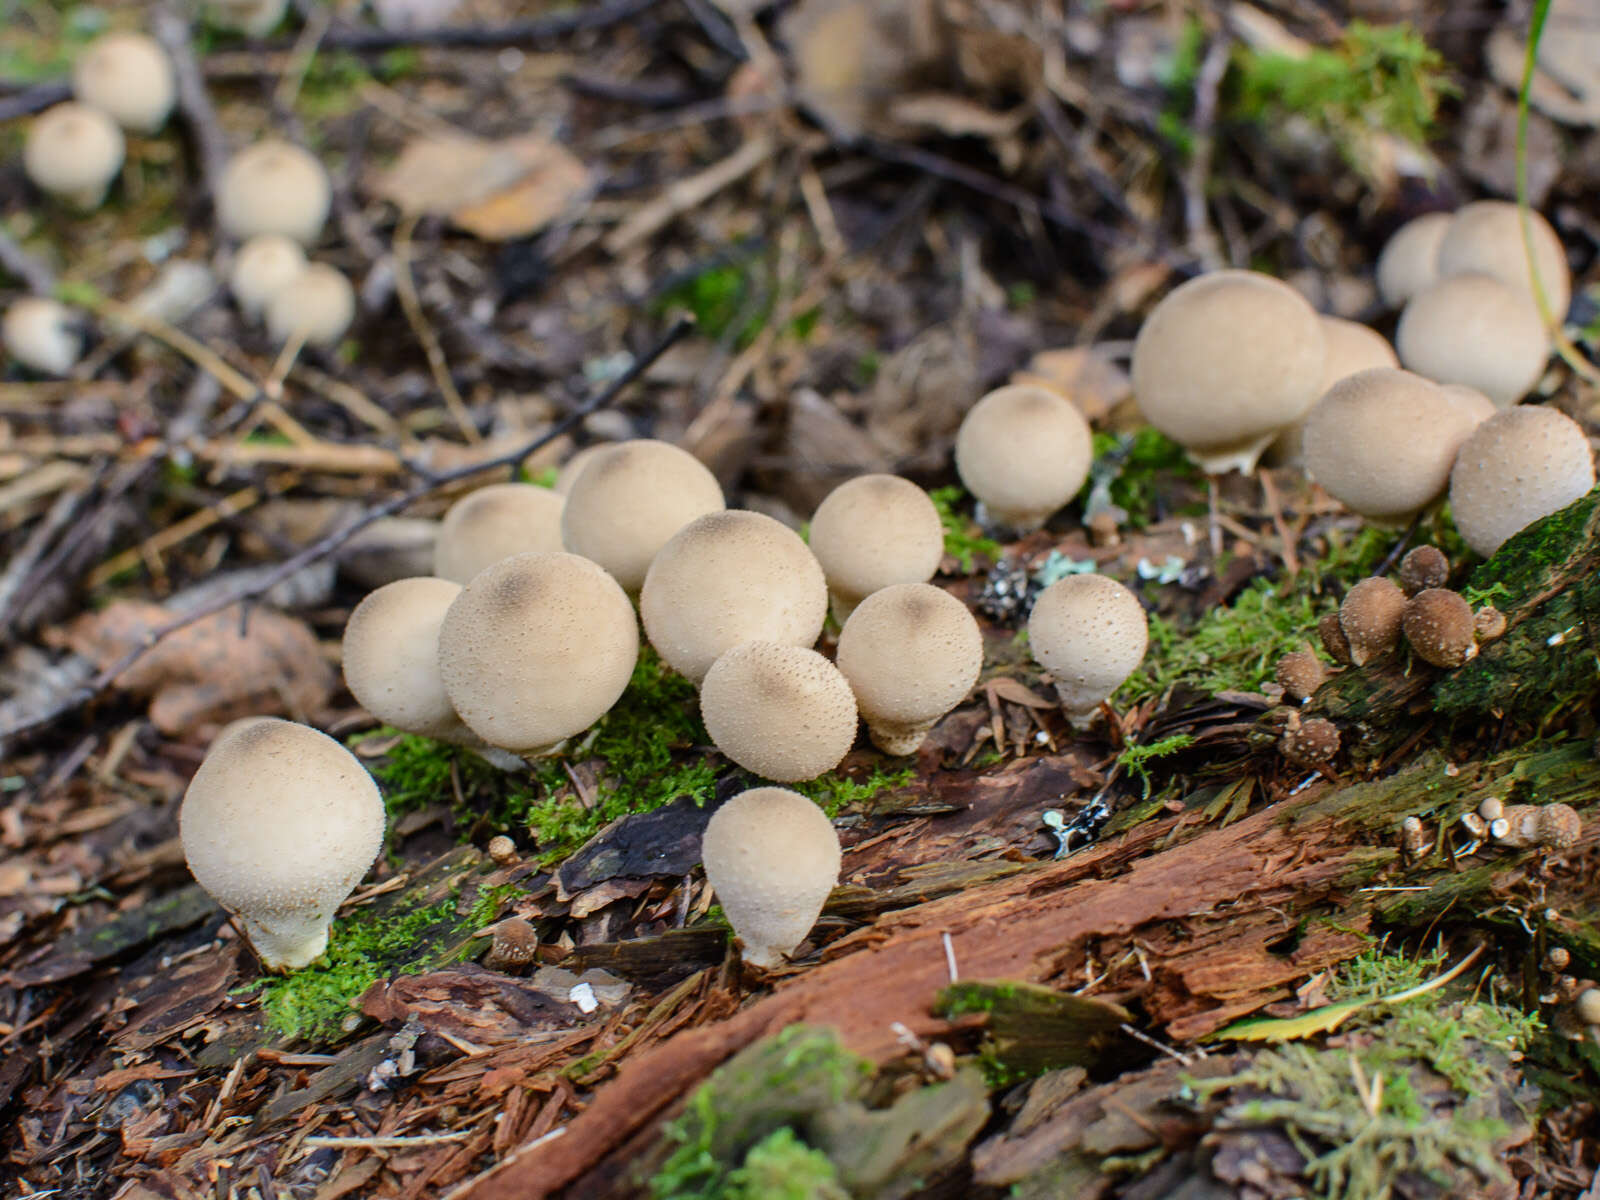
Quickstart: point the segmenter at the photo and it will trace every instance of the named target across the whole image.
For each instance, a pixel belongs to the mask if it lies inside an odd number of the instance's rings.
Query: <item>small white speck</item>
[[[502,71],[508,74],[516,72],[524,64],[525,56],[521,50],[514,47],[503,49],[498,56],[498,63]]]
[[[580,982],[572,987],[569,993],[569,999],[585,1014],[595,1011],[598,1005],[592,985],[586,982]]]

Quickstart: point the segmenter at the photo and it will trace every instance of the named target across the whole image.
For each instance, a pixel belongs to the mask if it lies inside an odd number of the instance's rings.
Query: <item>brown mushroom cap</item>
[[[24,147],[24,166],[29,179],[42,190],[85,211],[99,206],[124,162],[125,144],[122,132],[112,120],[98,109],[74,102],[64,102],[49,109],[32,122]]]
[[[438,577],[465,584],[490,565],[516,554],[534,552],[562,552],[561,518],[564,498],[547,488],[525,483],[502,483],[479,488],[454,503],[441,522],[434,548],[433,570]]]
[[[1028,625],[1030,651],[1035,661],[1054,678],[1063,708],[1076,726],[1086,727],[1099,707],[1141,663],[1148,643],[1148,621],[1144,610],[1133,593],[1117,581],[1097,574],[1070,575],[1046,588],[1036,600]]]
[[[1452,213],[1434,212],[1412,219],[1400,227],[1386,242],[1377,262],[1377,286],[1384,303],[1391,308],[1401,308],[1416,295],[1433,286],[1439,279],[1439,249],[1453,218]]]
[[[242,240],[265,234],[281,234],[308,246],[318,240],[330,210],[331,191],[327,173],[318,159],[296,145],[282,140],[265,140],[246,149],[234,157],[224,170],[215,199],[217,221],[225,233]]]
[[[237,723],[214,742],[187,790],[179,816],[180,836],[189,868],[202,888],[235,916],[268,969],[302,968],[323,953],[333,913],[368,870],[383,844],[386,811],[379,790],[358,760],[339,742],[309,727],[270,717]]]
[[[1385,577],[1370,577],[1357,582],[1346,595],[1339,609],[1339,622],[1349,647],[1351,662],[1359,667],[1372,658],[1387,654],[1397,646],[1401,631],[1402,618],[1406,605],[1406,598],[1402,589]]]
[[[1315,769],[1330,763],[1337,756],[1341,743],[1339,728],[1331,721],[1321,718],[1300,719],[1298,712],[1291,714],[1290,723],[1280,739],[1279,746],[1284,757],[1295,764]]]
[[[245,243],[234,258],[229,277],[230,289],[240,309],[246,316],[257,318],[263,313],[268,303],[276,292],[290,283],[307,268],[307,260],[301,245],[292,239],[276,233],[252,238]]]
[[[1300,650],[1288,652],[1280,658],[1275,669],[1275,680],[1284,688],[1285,694],[1295,701],[1302,702],[1310,698],[1328,677],[1327,667],[1308,646]]]
[[[1519,209],[1515,203],[1497,200],[1481,200],[1467,204],[1456,213],[1447,228],[1438,248],[1438,271],[1441,279],[1469,273],[1488,275],[1534,299],[1533,274],[1528,259]],[[1566,315],[1571,299],[1571,278],[1564,247],[1555,231],[1541,214],[1532,210],[1529,214],[1533,249],[1539,277],[1553,315],[1558,322]]]
[[[1412,597],[1406,604],[1403,617],[1404,634],[1414,653],[1427,662],[1443,668],[1454,668],[1463,664],[1476,653],[1474,615],[1468,602],[1456,592],[1443,588],[1429,588]]]
[[[985,395],[970,409],[961,423],[955,446],[955,465],[964,485],[982,504],[993,519],[1020,532],[1035,529],[1071,500],[1085,481],[1092,456],[1092,437],[1087,423],[1074,405],[1060,395],[1042,387],[1024,384],[1003,387]]]
[[[371,592],[351,613],[343,637],[343,668],[346,681],[354,698],[378,719],[405,732],[457,741],[467,734],[446,693],[439,667],[438,636],[443,617],[462,589],[458,584],[442,578],[416,577],[397,581]]]
[[[792,531],[770,517],[748,511],[724,511],[701,516],[674,535],[653,559],[640,593],[640,612],[649,641],[668,665],[698,684],[716,659],[732,647],[747,641],[772,641],[809,648],[817,639],[827,614],[827,590],[822,569],[804,542]]]
[[[1137,403],[1150,424],[1186,448],[1208,474],[1253,469],[1257,458],[1278,432],[1304,419],[1319,394],[1325,358],[1324,339],[1314,311],[1299,293],[1279,280],[1253,272],[1231,270],[1214,272],[1186,282],[1163,299],[1147,317],[1137,336],[1132,356],[1132,380]]]
[[[1465,274],[1448,277],[1412,299],[1402,313],[1395,337],[1400,359],[1406,368],[1441,384],[1458,383],[1478,389],[1500,407],[1516,404],[1537,382],[1549,357],[1550,341],[1531,298],[1486,274]]]
[[[629,592],[638,592],[654,557],[673,535],[698,517],[725,509],[721,487],[709,470],[689,453],[664,441],[641,439],[616,444],[595,455],[572,484],[562,516],[562,534],[566,549],[599,563]]]
[[[1335,662],[1342,665],[1350,665],[1351,661],[1349,644],[1341,625],[1338,612],[1322,614],[1318,622],[1318,633],[1324,648]]]
[[[1399,566],[1400,585],[1408,597],[1426,589],[1442,587],[1448,582],[1450,566],[1447,558],[1441,550],[1431,545],[1418,545],[1406,553]]]
[[[762,777],[783,783],[814,779],[837,766],[855,740],[858,725],[857,706],[849,684],[833,663],[812,649],[772,642],[755,641],[738,644],[720,656],[707,673],[701,685],[700,710],[708,733],[719,750],[736,764]]]
[[[45,297],[25,296],[14,301],[6,311],[0,332],[6,351],[21,364],[43,375],[66,376],[82,356],[84,339],[79,320],[68,308],[57,301]]]
[[[853,691],[874,743],[888,755],[913,754],[935,722],[964,700],[976,682],[983,664],[983,638],[974,616],[962,602],[940,588],[924,583],[893,584],[870,594],[851,614],[838,638],[837,664]]]
[[[321,263],[312,263],[272,293],[265,308],[265,321],[269,336],[277,343],[286,343],[295,337],[303,337],[307,344],[326,348],[336,345],[350,327],[355,315],[355,294],[349,280],[335,268]]]
[[[824,571],[837,619],[844,621],[863,598],[893,584],[923,583],[936,573],[944,552],[944,535],[939,513],[925,491],[912,482],[889,474],[873,474],[852,479],[835,488],[822,502],[811,519],[809,545]]]
[[[1477,610],[1474,617],[1475,636],[1480,643],[1493,640],[1503,636],[1509,626],[1506,615],[1492,605],[1485,605]]]
[[[786,788],[762,787],[739,793],[714,812],[703,835],[702,852],[707,878],[742,944],[744,960],[759,967],[775,967],[808,935],[838,879],[841,862],[839,839],[826,815],[811,800]]]
[[[590,726],[610,709],[627,686],[638,658],[638,626],[631,603],[614,580],[591,561],[567,553],[527,553],[504,559],[476,575],[447,611],[439,633],[440,670],[449,698],[465,723],[489,744],[523,755],[540,754]]]
[[[176,101],[176,81],[171,61],[159,43],[147,35],[130,31],[105,34],[86,47],[76,61],[71,75],[75,100],[103,111],[124,128],[139,133],[154,133],[164,124]]]
[[[1479,425],[1463,444],[1450,477],[1450,508],[1459,532],[1473,550],[1486,557],[1493,555],[1506,540],[1525,527],[1579,499],[1596,484],[1592,452],[1581,427],[1569,417],[1553,408],[1525,406],[1505,410]]]

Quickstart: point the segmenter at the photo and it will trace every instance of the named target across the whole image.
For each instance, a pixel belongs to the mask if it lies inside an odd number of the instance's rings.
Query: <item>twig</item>
[[[709,167],[688,178],[675,181],[658,197],[636,212],[603,239],[604,247],[609,254],[619,254],[638,242],[650,236],[682,214],[698,206],[755,169],[773,155],[776,146],[766,136],[755,136],[746,141],[738,150]]]
[[[418,219],[415,215],[404,219],[396,230],[393,241],[394,279],[396,292],[407,320],[422,347],[431,372],[452,418],[469,443],[477,443],[482,439],[453,380],[439,339],[424,314],[411,272],[412,238]]]
[[[63,79],[36,84],[14,95],[0,100],[0,123],[35,114],[71,98],[72,92],[70,84]]]
[[[189,125],[207,196],[214,204],[218,187],[229,158],[228,144],[193,50],[188,19],[175,8],[162,4],[151,17],[151,33],[167,52],[173,64],[177,91],[177,105]]]
[[[1191,126],[1193,133],[1193,152],[1181,178],[1185,201],[1185,221],[1190,249],[1205,270],[1216,270],[1225,264],[1220,245],[1209,220],[1207,194],[1213,159],[1215,122],[1220,86],[1229,61],[1232,43],[1227,33],[1220,33],[1211,41],[1196,77],[1194,117]]]
[[[0,269],[22,282],[33,294],[49,297],[54,291],[55,283],[53,272],[42,262],[16,242],[4,229],[0,229]]]
[[[552,40],[577,32],[603,28],[620,23],[655,6],[658,0],[614,0],[610,3],[593,6],[579,6],[544,17],[493,26],[450,26],[410,30],[367,27],[342,27],[330,30],[321,43],[325,49],[374,52],[414,46],[479,49],[494,49]],[[265,51],[290,49],[291,43],[280,42],[261,48]]]

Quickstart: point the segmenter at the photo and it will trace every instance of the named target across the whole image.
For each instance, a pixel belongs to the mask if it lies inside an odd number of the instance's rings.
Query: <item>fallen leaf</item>
[[[547,137],[529,135],[492,142],[463,135],[419,138],[408,144],[397,161],[375,179],[372,190],[410,215],[443,216],[483,240],[504,240],[526,236],[549,224],[576,203],[591,184],[587,168],[561,144]]]

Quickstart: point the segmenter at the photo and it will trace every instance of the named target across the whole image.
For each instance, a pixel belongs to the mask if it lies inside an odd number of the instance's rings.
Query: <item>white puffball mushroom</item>
[[[1441,279],[1472,273],[1488,275],[1534,300],[1533,272],[1529,264],[1519,208],[1515,203],[1497,200],[1481,200],[1467,204],[1457,212],[1449,224],[1438,249],[1438,270]],[[1564,247],[1555,231],[1541,214],[1530,210],[1529,217],[1532,246],[1539,279],[1555,320],[1558,324],[1567,313],[1571,299],[1571,278]]]
[[[1378,367],[1398,368],[1399,360],[1390,344],[1376,331],[1355,321],[1320,314],[1317,319],[1324,337],[1326,355],[1319,395],[1323,395],[1337,382],[1360,371]],[[1268,455],[1268,461],[1277,465],[1303,465],[1303,421],[1281,432],[1272,443]]]
[[[721,753],[753,774],[782,783],[814,779],[836,767],[854,743],[858,727],[857,706],[849,684],[834,664],[814,650],[775,642],[755,641],[740,643],[719,656],[701,684],[700,709],[708,734]]]
[[[1035,603],[1028,625],[1030,651],[1035,661],[1053,677],[1064,710],[1075,728],[1087,728],[1099,706],[1139,667],[1148,644],[1148,619],[1138,599],[1125,586],[1106,576],[1087,574],[1070,576],[1047,587]]]
[[[1596,479],[1591,449],[1581,426],[1560,411],[1542,406],[1521,406],[1501,411],[1478,426],[1462,445],[1450,477],[1450,507],[1458,530],[1471,549],[1488,558],[1509,538],[1536,521],[1573,503],[1594,487]]]
[[[6,312],[0,334],[7,352],[24,366],[43,375],[66,376],[83,355],[84,339],[80,318],[64,305],[52,299],[41,297],[24,297],[12,303]]]
[[[1323,376],[1326,349],[1316,313],[1298,291],[1276,279],[1253,271],[1225,270],[1204,275],[1176,287],[1149,313],[1136,338],[1132,358],[1132,383],[1138,407],[1150,423],[1184,448],[1209,476],[1253,470],[1262,451],[1280,431],[1300,421],[1316,401]]]
[[[356,300],[353,288],[348,279],[337,269],[322,263],[311,263],[285,284],[274,291],[266,304],[265,317],[268,334],[275,343],[284,344],[296,337],[302,338],[306,344],[328,348],[336,345],[348,330],[355,317]]]
[[[268,970],[290,970],[306,966],[325,951],[332,915],[370,868],[382,846],[386,813],[378,787],[354,755],[333,738],[306,726],[270,717],[233,723],[212,745],[186,792],[179,816],[179,832],[187,863],[198,884],[236,919]]]
[[[459,584],[443,578],[415,577],[395,581],[369,593],[351,613],[342,640],[343,673],[352,696],[375,717],[404,732],[458,742],[472,740],[450,701],[439,669],[438,634],[446,611],[462,591]]]
[[[121,130],[104,112],[77,102],[63,102],[42,113],[30,127],[24,147],[24,167],[29,178],[39,189],[81,210],[92,210],[101,204],[124,162],[125,142]]]
[[[554,491],[563,496],[568,495],[580,474],[595,457],[612,447],[616,443],[598,443],[578,450],[560,467],[553,487]]]
[[[1550,341],[1531,298],[1486,274],[1465,274],[1448,277],[1412,299],[1404,309],[1396,333],[1396,347],[1404,367],[1439,383],[1465,384],[1482,392],[1502,408],[1516,403],[1539,381],[1549,355]]]
[[[1380,253],[1376,267],[1377,287],[1384,304],[1390,308],[1401,308],[1416,295],[1433,286],[1439,279],[1439,248],[1451,223],[1454,213],[1433,211],[1408,221],[1391,235]]]
[[[702,855],[708,880],[743,948],[743,960],[758,967],[775,968],[809,934],[838,878],[842,859],[838,837],[826,815],[808,798],[786,788],[766,787],[742,791],[712,814],[702,839]]]
[[[265,234],[280,234],[309,246],[319,238],[331,207],[331,190],[327,172],[317,158],[295,144],[279,140],[264,140],[240,152],[226,165],[215,196],[217,221],[225,233],[244,241]]]
[[[958,432],[954,453],[956,469],[967,489],[981,502],[988,517],[1019,533],[1037,529],[1076,495],[1087,476],[1092,456],[1092,438],[1087,422],[1071,401],[1039,385],[1020,384],[1003,387],[985,395],[967,412]]]
[[[297,241],[281,234],[267,234],[254,237],[245,242],[233,259],[229,277],[230,290],[241,311],[251,319],[259,319],[274,295],[306,270],[308,263],[303,249]]]
[[[113,32],[97,38],[79,55],[72,72],[74,98],[79,102],[101,110],[130,132],[149,134],[158,131],[169,117],[176,100],[176,80],[172,63],[162,46],[153,38],[137,32]]]
[[[502,483],[479,488],[454,503],[442,520],[434,548],[434,575],[464,585],[492,564],[522,552],[562,552],[561,521],[564,498],[548,488],[522,483]]]
[[[858,602],[882,588],[896,584],[923,583],[936,573],[944,552],[944,532],[938,511],[925,491],[912,482],[893,475],[870,474],[847,481],[831,491],[814,512],[810,526],[809,546],[824,570],[835,618],[844,623]]]
[[[905,583],[877,590],[860,603],[842,628],[838,643],[837,666],[850,684],[874,744],[887,755],[913,754],[937,721],[964,700],[976,682],[983,664],[983,636],[968,607],[946,591],[927,583]]]

